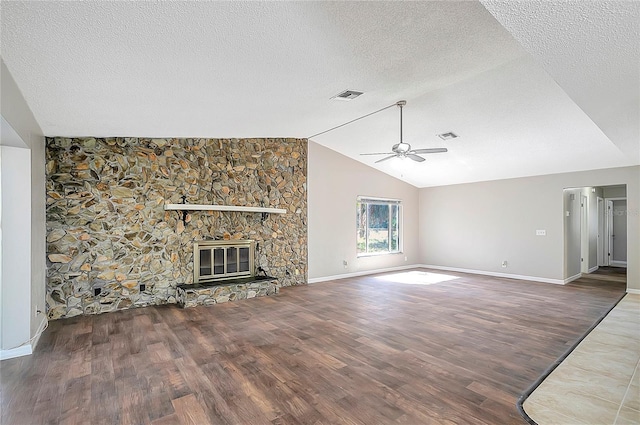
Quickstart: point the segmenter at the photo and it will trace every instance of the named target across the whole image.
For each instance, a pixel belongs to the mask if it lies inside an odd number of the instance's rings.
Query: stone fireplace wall
[[[303,139],[156,139],[134,138],[48,138],[46,149],[47,201],[47,309],[49,318],[53,319],[125,309],[133,307],[176,302],[176,285],[193,283],[193,241],[209,239],[252,239],[257,242],[256,263],[283,286],[307,283],[307,141]],[[163,210],[166,203],[182,203],[182,196],[186,196],[186,203],[273,207],[287,209],[287,214],[271,214],[265,219],[258,213],[191,211],[183,224],[181,212]]]

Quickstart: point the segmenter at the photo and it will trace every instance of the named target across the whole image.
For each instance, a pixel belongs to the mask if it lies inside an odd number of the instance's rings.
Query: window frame
[[[356,217],[359,218],[361,205],[365,203],[367,210],[367,219],[370,205],[384,205],[388,206],[389,216],[387,229],[388,231],[388,251],[368,252],[369,246],[369,229],[368,222],[365,226],[365,252],[359,252],[358,245],[358,236],[360,229],[360,224],[358,219],[356,222],[356,257],[365,257],[383,255],[403,254],[403,209],[401,199],[384,198],[368,196],[357,196],[356,201]],[[392,206],[396,206],[398,210],[397,225],[397,250],[391,250],[392,240],[392,236],[394,228],[391,226],[392,220]]]

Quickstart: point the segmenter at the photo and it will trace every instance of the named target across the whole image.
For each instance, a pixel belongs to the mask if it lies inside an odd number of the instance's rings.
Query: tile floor
[[[640,424],[640,295],[627,294],[605,318],[541,384],[524,402],[523,407],[526,413],[539,425],[610,424],[619,425]]]

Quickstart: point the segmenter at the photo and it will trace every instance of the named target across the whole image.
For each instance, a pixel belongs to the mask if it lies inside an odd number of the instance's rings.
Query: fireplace
[[[254,249],[255,245],[253,240],[212,240],[208,241],[194,242],[194,283],[213,282],[234,279],[250,277],[254,276]]]
[[[176,302],[184,308],[202,305],[210,305],[277,294],[280,287],[277,279],[268,275],[265,271],[258,267],[263,275],[256,275],[254,261],[257,243],[253,240],[207,240],[194,243],[194,284],[181,284],[176,287]]]

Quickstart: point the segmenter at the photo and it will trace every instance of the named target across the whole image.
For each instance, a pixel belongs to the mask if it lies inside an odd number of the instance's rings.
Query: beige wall
[[[564,227],[565,223],[563,189],[621,184],[627,184],[628,219],[628,288],[640,291],[640,166],[578,172],[420,189],[420,253],[423,264],[535,277],[545,279],[562,280],[570,276],[570,270],[565,269]],[[535,236],[536,229],[546,229],[546,236]],[[509,261],[506,269],[501,267],[502,260]]]
[[[31,255],[30,262],[30,300],[27,306],[21,309],[19,316],[12,319],[29,323],[30,334],[29,338],[33,337],[45,318],[44,314],[35,315],[36,305],[40,310],[44,310],[45,288],[45,218],[44,205],[45,201],[44,156],[44,138],[40,128],[14,80],[3,61],[0,60],[1,97],[0,102],[2,116],[29,147],[31,170],[24,170],[24,179],[30,180],[31,227],[30,248]],[[3,285],[11,285],[11,282],[3,282]],[[6,209],[12,205],[2,205]],[[10,299],[2,302],[12,302]],[[31,346],[35,346],[36,340]]]
[[[308,185],[309,278],[314,279],[415,264],[419,264],[418,245],[418,189],[410,185],[351,159],[316,143],[309,141]],[[357,195],[401,199],[403,207],[403,253],[378,256],[356,258],[356,199]],[[348,264],[346,269],[343,265],[344,259]]]

